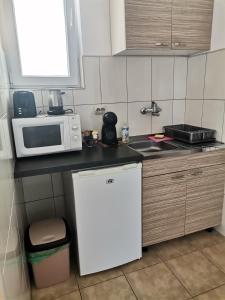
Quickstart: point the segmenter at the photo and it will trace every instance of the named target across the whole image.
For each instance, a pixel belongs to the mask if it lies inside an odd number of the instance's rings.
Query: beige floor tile
[[[190,299],[190,296],[180,283],[170,271],[165,264],[161,263],[154,266],[150,267],[128,274],[127,277],[135,293],[139,300],[145,299],[152,300],[181,300]]]
[[[36,289],[34,286],[32,289],[32,300],[50,300],[66,295],[75,291],[78,290],[78,287],[75,276],[73,275],[71,275],[70,279],[65,282],[59,284],[48,288],[42,289]]]
[[[202,250],[203,254],[207,256],[210,260],[213,263],[219,268],[223,271],[225,272],[225,243],[221,243],[216,245],[215,245],[211,247],[206,248]]]
[[[116,269],[112,269],[105,271],[89,275],[83,276],[76,275],[79,287],[82,288],[97,284],[123,275],[122,271],[118,268],[114,268]]]
[[[156,245],[156,252],[161,259],[165,261],[171,259],[178,257],[182,255],[190,253],[195,251],[196,250],[197,250],[195,246],[190,243],[186,237],[182,237],[182,238],[175,239],[167,242],[162,243],[158,245]]]
[[[82,289],[81,291],[82,299],[85,300],[135,300],[136,298],[131,289],[125,277],[121,275],[121,277],[116,278],[96,285]]]
[[[192,246],[196,247],[198,249],[206,248],[207,247],[224,242],[225,242],[225,237],[220,234],[216,231],[215,230],[211,232],[203,231],[199,232],[186,236],[186,239],[190,242]]]
[[[54,300],[81,300],[81,296],[79,291],[75,291],[77,292],[74,292],[70,294],[60,297]]]
[[[225,286],[221,286],[221,287],[215,289],[205,294],[203,294],[193,299],[196,300],[225,300]]]
[[[225,274],[212,264],[209,261],[201,252],[197,251],[190,254],[185,255],[175,259],[169,260],[167,263],[169,267],[175,274],[191,294],[192,296],[196,296],[200,294],[208,291],[221,285],[225,283]]]
[[[147,252],[143,252],[143,257],[139,260],[132,262],[121,267],[121,268],[125,274],[130,273],[137,270],[142,269],[146,267],[154,265],[161,262],[161,259],[157,256],[156,252],[153,247],[149,247]]]

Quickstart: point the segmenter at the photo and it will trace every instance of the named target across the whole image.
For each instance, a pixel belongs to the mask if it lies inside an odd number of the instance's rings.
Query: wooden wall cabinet
[[[177,54],[182,55],[186,55],[201,51],[205,51],[210,49],[213,11],[213,0],[111,0],[110,4],[111,23],[112,51],[113,55],[120,54],[158,55],[162,54],[173,55]]]
[[[219,151],[217,152],[191,155],[184,157],[148,160],[144,161],[143,168],[143,246],[147,246],[195,232],[220,225],[222,220],[222,215],[224,196],[225,170],[225,151]],[[197,159],[198,164],[194,163]]]

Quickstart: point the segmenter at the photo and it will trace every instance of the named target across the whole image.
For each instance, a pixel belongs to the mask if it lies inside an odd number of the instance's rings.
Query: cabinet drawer
[[[183,171],[188,169],[187,166],[187,158],[185,157],[173,157],[171,158],[167,158],[155,159],[145,160],[143,163],[143,177],[148,177],[178,172]]]
[[[188,169],[190,169],[202,167],[206,167],[216,165],[224,164],[225,162],[225,150],[218,150],[211,152],[194,154],[190,155],[187,156],[187,165]]]

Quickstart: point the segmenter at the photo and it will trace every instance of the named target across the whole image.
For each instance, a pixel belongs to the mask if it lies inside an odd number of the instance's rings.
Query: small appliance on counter
[[[13,95],[14,116],[14,118],[31,118],[36,116],[37,115],[35,101],[34,95],[32,92],[26,91],[15,91]]]
[[[103,117],[102,136],[102,143],[108,145],[113,145],[118,144],[116,127],[117,121],[118,120],[116,114],[112,112],[106,112]]]
[[[56,89],[57,90],[50,90],[49,101],[49,106],[48,115],[64,115],[65,113],[70,111],[71,113],[73,112],[71,109],[67,110],[64,109],[62,95],[66,94],[60,90]]]
[[[73,151],[77,151],[82,150],[82,140],[81,129],[80,116],[76,114],[67,114],[62,116],[54,116],[40,115],[34,118],[16,118],[12,119],[13,130],[16,150],[17,157],[35,156],[51,154],[55,153]]]

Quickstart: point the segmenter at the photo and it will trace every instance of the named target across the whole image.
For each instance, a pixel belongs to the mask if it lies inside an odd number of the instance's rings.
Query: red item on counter
[[[173,138],[164,136],[163,138],[157,138],[153,135],[151,135],[146,138],[149,140],[151,140],[157,143],[158,142],[166,141],[170,141],[175,140]]]

